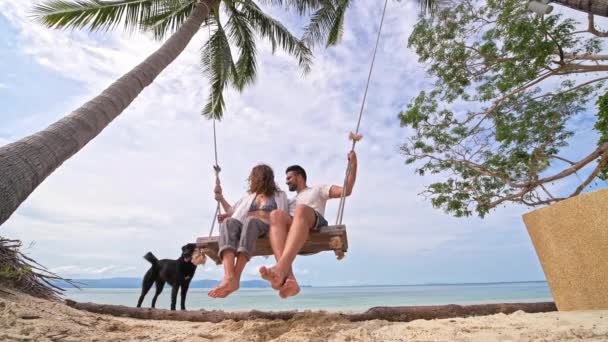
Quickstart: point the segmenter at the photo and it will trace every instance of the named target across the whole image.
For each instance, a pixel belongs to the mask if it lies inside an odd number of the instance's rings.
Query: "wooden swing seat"
[[[348,248],[346,229],[346,225],[329,226],[321,227],[318,232],[311,233],[299,255],[309,255],[316,254],[323,251],[334,251],[338,260],[341,260]],[[218,254],[219,246],[218,247],[219,236],[213,236],[211,237],[201,237],[197,238],[196,242],[198,253],[203,253],[217,264],[222,264]],[[255,250],[251,256],[272,256],[273,254],[268,237],[257,238]]]

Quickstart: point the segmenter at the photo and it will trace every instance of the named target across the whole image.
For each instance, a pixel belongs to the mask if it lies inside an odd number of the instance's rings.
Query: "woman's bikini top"
[[[274,198],[274,196],[272,197],[268,200],[266,202],[263,206],[259,207],[258,206],[256,201],[257,197],[257,194],[249,208],[249,212],[258,211],[260,210],[266,212],[270,212],[277,209],[277,204]]]

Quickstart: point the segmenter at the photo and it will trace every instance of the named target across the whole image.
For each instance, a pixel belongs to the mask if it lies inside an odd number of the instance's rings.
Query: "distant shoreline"
[[[349,288],[372,287],[408,287],[431,286],[467,286],[484,285],[521,284],[542,283],[546,284],[546,280],[529,280],[525,281],[484,282],[458,283],[432,283],[410,284],[372,284],[350,285],[300,285],[303,287],[328,288]],[[74,282],[81,288],[140,288],[142,279],[134,277],[117,277],[113,278],[105,278],[91,279],[87,278],[71,279]],[[190,288],[214,288],[220,280],[204,279],[202,280],[196,280],[192,281]],[[261,280],[245,280],[241,282],[241,288],[270,288],[269,284],[265,281]],[[53,284],[63,288],[74,288],[76,287],[63,281],[53,281]]]

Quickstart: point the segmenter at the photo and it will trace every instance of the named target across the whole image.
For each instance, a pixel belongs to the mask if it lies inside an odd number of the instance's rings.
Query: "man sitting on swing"
[[[301,291],[292,270],[292,265],[298,253],[304,245],[311,231],[317,231],[328,223],[324,216],[326,201],[333,198],[341,198],[343,189],[340,185],[324,185],[308,187],[306,183],[307,179],[305,170],[297,164],[286,168],[286,183],[290,191],[296,191],[297,194],[290,204],[289,213],[279,209],[272,211],[270,215],[270,230],[269,239],[277,262],[274,266],[269,268],[262,266],[260,272],[262,278],[270,282],[273,289],[278,290],[281,298],[285,298],[296,295]],[[357,167],[357,157],[355,152],[351,151],[348,155],[348,159],[351,169],[346,182],[345,196],[350,196],[356,179]],[[356,140],[362,139],[360,135],[351,134],[351,139]]]

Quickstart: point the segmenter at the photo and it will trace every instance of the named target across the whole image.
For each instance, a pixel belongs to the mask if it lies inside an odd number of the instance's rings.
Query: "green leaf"
[[[231,15],[226,25],[227,30],[230,38],[235,44],[239,50],[239,56],[236,65],[237,76],[233,84],[239,91],[243,90],[245,86],[254,82],[256,75],[256,50],[255,39],[251,25],[248,18],[245,14],[239,11],[234,4],[226,4]]]
[[[350,4],[350,0],[341,0],[335,9],[335,14],[333,22],[331,28],[329,29],[327,41],[326,46],[330,46],[337,45],[341,40],[343,33],[344,27],[344,19],[346,11]]]
[[[194,8],[196,1],[194,0],[171,0],[173,1],[168,1],[156,11],[156,13],[144,20],[141,24],[144,29],[152,32],[155,39],[160,40],[173,33],[186,21]]]
[[[141,23],[158,14],[163,7],[166,0],[120,0],[116,1],[86,0],[67,1],[63,0],[52,0],[35,6],[33,12],[33,18],[37,21],[50,28],[69,29],[75,29],[86,28],[92,31],[105,31],[113,29],[118,25],[122,23],[126,31],[131,31],[138,28]]]
[[[252,0],[243,0],[243,10],[250,23],[252,28],[258,32],[262,37],[267,39],[272,43],[273,53],[278,45],[285,51],[298,59],[298,64],[304,73],[309,73],[312,63],[312,52],[303,41],[297,38],[286,28],[278,21],[271,17],[266,15]]]
[[[300,15],[306,15],[312,12],[324,4],[333,0],[259,0],[260,3],[269,5],[282,7],[288,10],[294,10]]]
[[[212,35],[202,49],[201,60],[203,68],[203,73],[208,76],[211,81],[211,92],[205,105],[202,110],[202,114],[210,118],[218,119],[222,118],[225,105],[223,97],[223,92],[228,82],[233,81],[237,76],[236,67],[232,58],[232,54],[228,40],[224,30],[220,22],[218,13],[211,19],[216,28]]]
[[[337,15],[336,8],[332,3],[328,3],[315,11],[310,18],[310,23],[305,27],[302,40],[308,45],[312,47],[319,43],[327,44],[329,33],[334,25]]]

